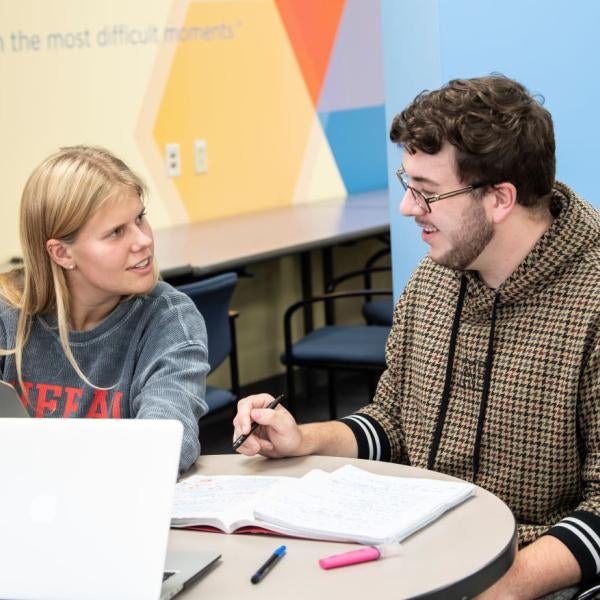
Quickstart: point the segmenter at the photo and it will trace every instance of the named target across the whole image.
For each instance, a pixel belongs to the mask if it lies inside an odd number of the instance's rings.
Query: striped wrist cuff
[[[546,533],[555,537],[564,543],[578,562],[582,572],[582,581],[586,582],[595,579],[600,572],[600,517],[593,513],[581,510],[573,513],[560,521]]]
[[[379,423],[371,417],[365,414],[355,413],[339,420],[349,426],[356,438],[358,447],[358,458],[382,461],[390,461],[391,453],[390,442],[385,432]]]

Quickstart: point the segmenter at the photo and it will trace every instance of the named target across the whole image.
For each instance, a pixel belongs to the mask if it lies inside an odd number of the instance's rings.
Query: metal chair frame
[[[336,301],[343,298],[362,297],[368,294],[375,296],[391,295],[393,291],[386,289],[373,289],[369,290],[357,290],[327,293],[294,303],[284,312],[284,361],[286,368],[287,394],[287,401],[288,407],[292,413],[296,413],[296,394],[294,372],[294,366],[325,369],[327,371],[329,404],[330,417],[334,420],[337,416],[337,409],[335,399],[334,370],[350,370],[365,371],[373,374],[384,371],[385,365],[375,366],[369,363],[356,363],[315,361],[299,360],[294,358],[293,353],[292,328],[292,318],[296,312],[306,306],[321,302]],[[371,380],[370,385],[372,396],[375,386]]]

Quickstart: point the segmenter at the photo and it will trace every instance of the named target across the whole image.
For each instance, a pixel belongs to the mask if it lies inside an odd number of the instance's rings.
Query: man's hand
[[[237,403],[237,414],[233,421],[234,429],[234,441],[241,435],[249,433],[253,421],[260,425],[236,451],[247,456],[252,456],[258,454],[272,458],[277,458],[287,456],[295,456],[303,454],[301,447],[303,437],[299,427],[290,413],[280,404],[274,409],[265,408],[274,398],[267,394],[260,394],[244,398]]]

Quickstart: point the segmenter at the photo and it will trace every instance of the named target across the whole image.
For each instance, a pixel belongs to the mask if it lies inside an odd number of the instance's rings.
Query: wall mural
[[[141,152],[163,154],[170,143],[175,145],[175,162],[180,164],[180,173],[172,180],[190,220],[202,220],[299,202],[309,202],[387,186],[379,3],[356,0],[296,0],[240,1],[234,2],[189,2],[180,26],[168,34],[178,41],[175,51],[158,57],[156,70],[165,74],[159,90],[153,81],[151,102],[155,108],[146,112],[141,130],[152,130],[153,147],[142,141]]]

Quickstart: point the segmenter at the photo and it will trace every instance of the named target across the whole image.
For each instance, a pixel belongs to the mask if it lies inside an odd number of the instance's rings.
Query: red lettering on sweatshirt
[[[121,404],[123,395],[121,391],[102,389],[94,389],[92,399],[87,409],[83,401],[84,393],[89,394],[91,390],[84,390],[83,388],[67,387],[53,384],[24,381],[20,397],[25,407],[34,407],[35,417],[46,417],[50,416],[61,417],[114,418],[122,418],[122,409]],[[80,413],[86,409],[85,415]],[[113,393],[109,397],[109,392]]]
[[[85,416],[87,418],[105,418],[108,416],[107,399],[107,395],[108,391],[106,390],[95,389],[93,398],[91,403]]]
[[[23,390],[20,396],[21,400],[25,407],[29,406],[30,393],[33,387],[33,382],[23,381]],[[12,384],[17,390],[16,382]]]
[[[121,404],[122,392],[118,391],[114,393],[112,401],[112,412],[111,414],[112,418],[121,418]]]
[[[57,407],[57,402],[60,398],[62,394],[62,386],[40,383],[36,385],[37,391],[37,401],[35,413],[35,417],[42,417],[54,414]],[[48,393],[52,393],[51,397]]]
[[[65,407],[64,405],[63,416],[65,417],[69,417],[77,412],[79,408],[79,404],[78,400],[81,400],[84,391],[80,388],[66,387],[64,389],[66,396]]]

